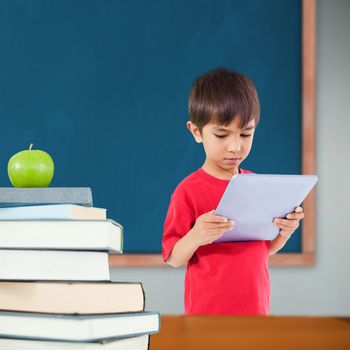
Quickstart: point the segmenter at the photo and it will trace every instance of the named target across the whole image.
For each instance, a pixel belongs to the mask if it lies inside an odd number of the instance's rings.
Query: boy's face
[[[198,143],[203,143],[204,149],[206,154],[206,158],[203,169],[213,176],[224,179],[229,179],[234,175],[238,173],[238,168],[243,161],[248,155],[252,146],[255,127],[255,121],[253,120],[241,129],[240,126],[240,118],[236,117],[228,126],[218,125],[213,123],[209,123],[204,126],[201,134],[195,124],[189,121],[186,125]]]

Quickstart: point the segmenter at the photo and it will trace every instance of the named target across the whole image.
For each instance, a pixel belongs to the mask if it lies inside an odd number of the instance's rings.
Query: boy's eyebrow
[[[246,127],[242,130],[251,130],[256,128],[253,126],[249,126],[247,127]]]
[[[229,129],[227,129],[220,127],[212,127],[213,130],[222,131],[229,131]]]
[[[230,129],[228,129],[221,127],[212,127],[213,130],[220,131],[230,131]],[[242,129],[245,130],[251,130],[256,128],[253,126],[249,126]]]

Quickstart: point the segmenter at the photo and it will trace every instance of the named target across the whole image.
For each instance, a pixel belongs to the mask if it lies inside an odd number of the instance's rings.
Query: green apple
[[[28,150],[20,151],[11,157],[8,163],[8,175],[11,182],[14,187],[26,188],[29,187],[48,187],[54,175],[54,164],[53,160],[49,154],[41,150],[32,150],[33,143],[31,144]]]

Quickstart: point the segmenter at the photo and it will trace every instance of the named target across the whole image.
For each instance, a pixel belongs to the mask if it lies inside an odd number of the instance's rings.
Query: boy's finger
[[[300,213],[290,213],[286,216],[288,220],[289,219],[297,219],[299,220],[304,218],[304,213],[302,212]]]
[[[202,214],[201,217],[204,222],[213,222],[213,221],[217,222],[217,221],[221,222],[225,222],[224,219],[221,219],[217,220],[217,218],[225,218],[221,216],[215,214],[215,210],[212,210],[212,211]]]
[[[224,224],[219,224],[221,223],[217,224],[217,223],[211,225],[209,222],[209,226],[206,228],[211,231],[217,229],[230,229],[234,227],[236,225],[228,223]]]
[[[294,229],[298,227],[299,225],[299,221],[295,220],[288,220],[280,219],[276,219],[272,221],[277,225],[284,225],[282,226],[292,228]]]
[[[301,207],[297,207],[295,210],[295,212],[299,213],[303,212],[303,208]]]
[[[204,221],[210,223],[227,223],[229,220],[225,217],[217,215],[209,215],[211,216],[206,216]]]
[[[290,232],[294,231],[294,228],[292,228],[288,226],[282,224],[274,223],[276,227],[280,229],[281,230]]]
[[[207,222],[206,221],[205,226],[210,229],[214,228],[225,227],[234,226],[235,224],[235,222],[231,220],[226,221],[228,222]]]

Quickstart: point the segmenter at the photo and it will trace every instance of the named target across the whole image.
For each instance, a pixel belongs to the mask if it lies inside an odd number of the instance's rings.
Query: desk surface
[[[280,317],[276,316],[266,317],[244,317],[222,316],[161,316],[161,332],[151,336],[150,350],[202,350],[209,349],[213,350],[240,349],[256,349],[260,350],[267,349],[295,350],[328,349],[350,349],[350,318],[333,317]]]

